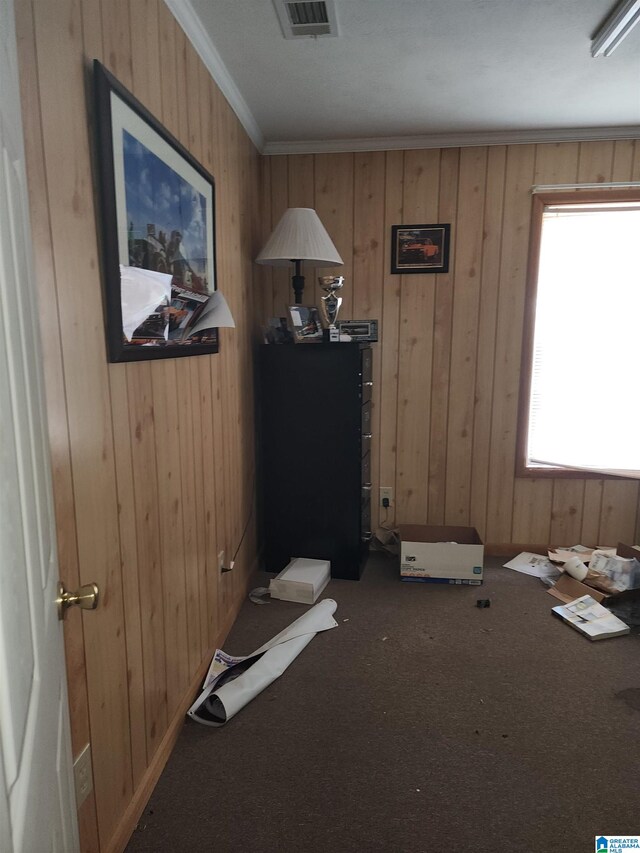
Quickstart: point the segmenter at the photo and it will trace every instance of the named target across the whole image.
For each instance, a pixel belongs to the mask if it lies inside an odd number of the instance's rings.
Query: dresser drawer
[[[372,349],[369,347],[363,349],[361,356],[362,378],[363,384],[371,382],[373,377],[372,370],[373,367],[372,362]]]
[[[370,400],[362,405],[361,424],[362,434],[365,435],[371,434],[371,402]]]
[[[361,477],[361,481],[362,485],[371,485],[371,453],[367,452],[362,458]]]

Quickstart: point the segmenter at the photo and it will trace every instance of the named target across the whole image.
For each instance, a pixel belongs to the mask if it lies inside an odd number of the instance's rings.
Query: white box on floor
[[[287,567],[270,581],[269,589],[271,597],[301,603],[314,604],[330,580],[330,561],[306,558],[293,558]]]
[[[401,541],[400,568],[401,581],[444,583],[463,585],[481,585],[483,578],[483,568],[484,546],[475,528],[469,527],[409,525],[400,525],[399,529]]]

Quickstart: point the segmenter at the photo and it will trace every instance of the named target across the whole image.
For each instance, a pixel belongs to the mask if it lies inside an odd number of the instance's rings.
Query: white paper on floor
[[[333,599],[324,599],[311,608],[302,616],[250,655],[243,657],[233,657],[220,650],[216,650],[200,695],[187,712],[194,720],[205,725],[220,726],[229,720],[250,701],[282,674],[318,632],[337,627],[337,623],[333,617],[338,604]]]

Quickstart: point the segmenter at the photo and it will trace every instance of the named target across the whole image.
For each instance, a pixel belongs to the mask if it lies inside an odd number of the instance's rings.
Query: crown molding
[[[198,54],[259,152],[263,153],[264,143],[264,137],[254,117],[227,69],[223,61],[203,27],[189,0],[163,0],[170,10]]]
[[[331,153],[483,146],[490,145],[640,139],[640,126],[602,127],[595,128],[468,132],[366,138],[265,142],[263,133],[192,6],[190,0],[164,0],[233,110],[260,154],[273,155],[304,153]]]
[[[434,134],[414,136],[346,139],[342,140],[278,141],[264,143],[262,154],[269,155],[315,153],[333,153],[461,147],[467,147],[491,145],[570,142],[635,139],[640,139],[640,126],[624,126],[618,127],[517,131],[474,132],[468,133]]]

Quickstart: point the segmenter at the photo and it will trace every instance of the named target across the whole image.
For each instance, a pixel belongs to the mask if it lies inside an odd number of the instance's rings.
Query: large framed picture
[[[218,331],[206,319],[215,302],[212,298],[216,289],[215,238],[215,195],[213,178],[171,134],[96,60],[94,64],[98,150],[98,165],[101,196],[101,231],[108,353],[109,360],[115,362],[194,355],[219,352]]]
[[[450,224],[424,224],[422,225],[397,225],[392,228],[391,274],[404,274],[445,273],[449,270]]]

